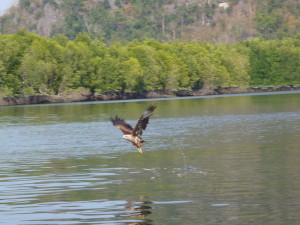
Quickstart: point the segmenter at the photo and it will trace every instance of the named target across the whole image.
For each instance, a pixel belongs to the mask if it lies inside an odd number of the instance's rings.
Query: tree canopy
[[[175,41],[163,43],[147,38],[136,40],[123,44],[117,42],[108,45],[98,39],[93,39],[86,33],[79,33],[74,40],[69,40],[65,35],[56,35],[49,39],[23,30],[13,34],[0,34],[0,96],[51,94],[58,94],[81,88],[89,89],[92,93],[98,92],[115,91],[136,92],[148,90],[190,90],[203,88],[230,87],[246,87],[250,85],[256,85],[289,84],[300,83],[300,38],[287,38],[280,40],[272,40],[252,39],[235,44],[214,44],[208,43]]]

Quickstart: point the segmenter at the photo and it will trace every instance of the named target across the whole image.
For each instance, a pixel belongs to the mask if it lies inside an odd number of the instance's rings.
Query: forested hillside
[[[64,0],[19,0],[18,4],[12,7],[0,20],[0,97],[9,96],[54,95],[87,89],[91,94],[107,92],[139,92],[152,90],[159,91],[213,89],[220,87],[242,87],[268,85],[300,84],[300,5],[298,0],[231,0],[225,1],[209,0]]]
[[[132,41],[125,44],[115,43],[108,45],[98,39],[93,39],[87,34],[78,34],[74,40],[69,40],[65,35],[56,35],[49,39],[26,31],[22,30],[14,34],[0,34],[0,92],[2,97],[21,95],[59,94],[74,90],[83,89],[88,90],[92,93],[110,91],[138,92],[148,90],[190,90],[204,88],[212,89],[219,86],[226,87],[245,87],[252,85],[300,84],[300,38],[285,38],[281,40],[271,40],[253,39],[233,44],[214,44],[208,43],[175,41],[164,43],[148,38]]]
[[[189,40],[206,41],[216,43],[233,43],[253,37],[261,37],[267,39],[271,39],[287,37],[295,37],[300,30],[300,7],[299,0],[222,0],[107,0],[19,0],[19,4],[13,7],[4,15],[0,19],[0,32],[4,34],[14,33],[22,28],[45,37],[51,37],[57,34],[64,34],[70,39],[74,40],[79,32],[87,32],[91,37],[100,39],[106,43],[121,42],[126,42],[145,37],[151,38],[163,42],[179,40]]]

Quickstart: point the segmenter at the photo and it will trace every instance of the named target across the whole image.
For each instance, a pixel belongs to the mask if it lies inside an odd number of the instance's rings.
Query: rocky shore
[[[219,87],[215,89],[186,90],[174,91],[154,91],[132,92],[107,92],[100,94],[94,95],[88,91],[82,91],[79,93],[74,93],[66,95],[46,95],[26,96],[22,96],[6,97],[0,98],[0,106],[21,105],[37,104],[54,103],[84,102],[85,101],[100,101],[115,100],[138,99],[152,98],[171,97],[200,96],[211,95],[233,94],[248,93],[270,92],[279,91],[285,91],[300,90],[300,86],[290,85],[285,85],[283,86],[275,87],[271,86],[265,87],[251,87],[243,89],[236,87]]]

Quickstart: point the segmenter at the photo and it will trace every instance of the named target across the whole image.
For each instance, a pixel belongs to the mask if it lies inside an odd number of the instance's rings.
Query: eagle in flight
[[[124,121],[123,119],[117,116],[111,118],[111,121],[113,125],[117,127],[124,133],[123,138],[127,140],[137,147],[138,151],[141,153],[143,152],[141,148],[142,144],[144,141],[141,137],[142,133],[143,135],[143,130],[145,130],[149,121],[149,119],[156,107],[157,106],[150,105],[139,119],[137,123],[134,128],[129,124]]]

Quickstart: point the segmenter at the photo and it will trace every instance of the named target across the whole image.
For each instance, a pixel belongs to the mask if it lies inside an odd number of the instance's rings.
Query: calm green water
[[[97,224],[185,224],[192,225],[197,224],[214,225],[218,224],[239,225],[259,224],[270,225],[300,225],[300,91],[287,94],[265,95],[252,95],[174,99],[153,99],[149,101],[127,101],[6,107],[0,107],[0,224],[18,225]],[[132,125],[150,103],[158,106],[143,137],[147,141],[143,147],[144,155],[139,154],[131,144],[121,138],[122,133],[110,124],[109,117],[118,113]]]

